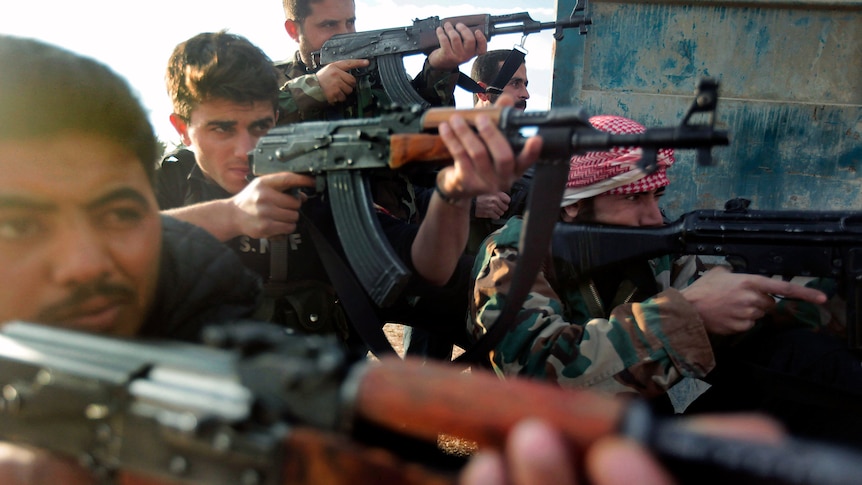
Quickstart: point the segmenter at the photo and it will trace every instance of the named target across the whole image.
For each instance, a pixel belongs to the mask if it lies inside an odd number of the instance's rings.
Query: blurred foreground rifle
[[[582,34],[586,34],[586,26],[591,24],[590,18],[585,14],[586,0],[579,0],[569,18],[551,22],[534,21],[528,12],[500,15],[479,14],[460,16],[441,19],[435,16],[424,19],[414,19],[413,25],[371,31],[339,34],[333,36],[323,44],[320,50],[312,54],[317,67],[348,59],[367,59],[371,62],[368,67],[358,71],[356,76],[369,75],[376,72],[391,102],[401,105],[419,104],[426,108],[430,105],[413,88],[404,67],[403,56],[427,54],[440,47],[435,29],[448,21],[454,26],[458,23],[463,23],[472,31],[481,30],[487,39],[494,35],[520,33],[523,37],[542,30],[555,29],[554,38],[559,41],[563,39],[563,29],[578,28]]]
[[[862,348],[862,325],[859,305],[862,298],[862,211],[844,211],[749,210],[749,200],[733,199],[727,203],[724,210],[697,210],[684,214],[675,221],[660,227],[631,227],[585,224],[556,224],[552,242],[553,256],[569,263],[575,275],[584,275],[612,265],[667,255],[699,255],[723,257],[738,272],[770,276],[779,275],[787,279],[797,276],[833,278],[838,282],[841,293],[847,300],[846,320],[849,345],[856,350]]]
[[[526,138],[520,130],[535,126],[543,141],[540,164],[555,164],[554,174],[548,175],[538,167],[535,174],[550,177],[561,194],[568,170],[568,161],[573,153],[600,151],[623,146],[640,146],[644,151],[640,167],[647,172],[654,170],[657,150],[662,148],[697,149],[700,163],[708,163],[711,146],[728,144],[727,131],[716,129],[712,117],[717,101],[717,83],[705,79],[701,84],[694,103],[682,123],[677,127],[649,128],[642,134],[611,134],[597,130],[589,124],[589,115],[581,107],[565,107],[542,111],[524,111],[508,107],[461,110],[446,108],[424,109],[417,105],[406,108],[396,108],[381,117],[332,121],[303,122],[275,128],[261,138],[250,156],[253,174],[258,175],[288,171],[317,177],[317,190],[327,192],[337,231],[349,263],[370,297],[380,306],[390,305],[406,284],[409,273],[383,236],[375,214],[364,171],[399,169],[412,162],[451,164],[451,156],[436,131],[440,123],[446,121],[454,114],[461,114],[470,124],[480,115],[490,116],[501,129],[516,152],[522,148]],[[711,123],[689,123],[692,113],[703,113],[710,117]]]
[[[221,349],[174,342],[135,342],[12,321],[0,333],[0,440],[35,447],[76,459],[104,483],[214,485],[363,484],[454,485],[457,469],[446,472],[397,456],[399,451],[368,445],[352,435],[353,426],[362,421],[435,444],[440,433],[475,441],[479,446],[501,447],[514,424],[530,416],[539,418],[558,428],[577,452],[607,434],[622,433],[641,441],[653,451],[683,483],[704,483],[828,485],[857,483],[862,473],[862,456],[847,449],[789,439],[776,446],[701,435],[686,429],[670,419],[655,419],[643,402],[619,400],[585,390],[565,390],[539,382],[516,379],[504,381],[487,372],[462,373],[452,365],[396,359],[348,365],[336,342],[319,337],[285,335],[283,329],[261,323],[211,328],[204,337]]]

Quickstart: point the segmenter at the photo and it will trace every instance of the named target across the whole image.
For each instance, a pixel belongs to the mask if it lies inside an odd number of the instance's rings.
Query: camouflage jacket
[[[696,257],[685,257],[675,260],[666,257],[653,259],[639,272],[622,269],[624,276],[608,309],[604,308],[594,281],[577,281],[563,262],[549,256],[517,318],[517,326],[503,337],[493,353],[493,363],[499,374],[525,376],[555,382],[564,387],[591,387],[612,393],[637,392],[648,397],[661,394],[684,376],[702,378],[716,365],[707,333],[695,309],[677,291],[690,284],[702,268]],[[480,338],[495,321],[504,304],[518,253],[518,242],[523,220],[517,216],[490,236],[479,250],[472,274],[474,278],[467,329],[473,338]]]
[[[292,60],[276,63],[280,78],[281,91],[279,99],[279,124],[284,124],[303,121],[349,119],[371,117],[379,115],[382,107],[389,106],[391,102],[377,76],[371,74],[357,77],[357,89],[343,102],[333,106],[328,103],[320,86],[316,74],[317,69],[308,68],[302,61],[297,50]],[[455,106],[454,91],[458,76],[458,71],[440,71],[432,68],[426,59],[422,71],[411,81],[416,92],[433,106]]]
[[[343,102],[332,106],[327,102],[318,81],[315,70],[305,66],[297,51],[292,60],[275,64],[280,76],[281,90],[279,100],[279,125],[302,121],[333,120],[373,117],[381,114],[381,107],[390,105],[389,99],[375,74],[357,77],[357,89]],[[405,174],[386,169],[375,172],[371,178],[372,198],[377,209],[408,223],[419,223],[421,201],[417,200],[414,185]],[[426,58],[422,72],[413,79],[412,84],[415,90],[433,106],[454,106],[454,91],[459,71],[441,71],[431,68]],[[425,198],[431,193],[425,190]]]

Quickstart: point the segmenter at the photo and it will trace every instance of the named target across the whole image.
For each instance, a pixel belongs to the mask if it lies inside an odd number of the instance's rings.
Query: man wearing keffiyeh
[[[662,257],[633,264],[629,263],[585,278],[575,279],[564,263],[548,257],[516,319],[516,325],[498,343],[490,358],[499,374],[540,379],[571,387],[588,387],[613,393],[635,393],[650,398],[661,396],[683,377],[703,378],[716,366],[713,343],[717,338],[747,331],[776,304],[772,296],[777,294],[822,304],[826,297],[821,292],[795,284],[753,275],[735,274],[722,267],[706,270],[696,257]],[[595,223],[634,226],[654,226],[664,224],[658,202],[668,184],[667,170],[675,162],[672,149],[658,151],[657,170],[648,175],[636,167],[642,153],[639,148],[630,147],[573,156],[559,216],[563,223]],[[522,218],[514,218],[484,241],[474,265],[468,330],[477,340],[494,324],[504,304],[518,256]],[[617,134],[645,132],[643,125],[621,116],[593,116],[589,122],[598,130]]]

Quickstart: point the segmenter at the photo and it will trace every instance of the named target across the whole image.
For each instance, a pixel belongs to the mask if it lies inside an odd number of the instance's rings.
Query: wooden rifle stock
[[[403,167],[409,163],[416,162],[443,164],[451,163],[452,159],[448,149],[437,134],[429,133],[395,133],[390,136],[390,155],[389,168],[398,169]],[[489,117],[494,124],[499,125],[503,111],[503,108],[479,108],[469,109],[437,108],[429,109],[422,117],[421,123],[422,129],[430,132],[435,131],[441,123],[448,121],[454,113],[463,117],[468,124],[475,126],[477,118],[482,115]]]
[[[450,364],[386,357],[379,362],[358,367],[355,394],[348,405],[356,416],[387,429],[434,443],[441,433],[473,441],[481,447],[502,448],[512,427],[524,418],[535,417],[544,420],[560,430],[576,449],[582,449],[600,437],[617,432],[625,403],[619,400],[585,390],[564,390],[544,383],[519,379],[502,380],[486,371],[463,372]],[[329,484],[334,485],[362,484],[454,485],[457,478],[450,473],[403,460],[389,450],[364,446],[344,434],[298,425],[287,430],[281,483],[295,485]],[[184,482],[167,482],[128,472],[120,472],[121,485],[153,485]]]
[[[13,322],[0,333],[0,387],[4,387],[4,412],[0,414],[0,436],[5,441],[55,452],[88,465],[101,478],[128,485],[237,483],[260,485],[358,483],[424,485],[453,484],[459,468],[431,463],[427,454],[408,456],[397,441],[379,440],[363,431],[412,437],[434,445],[441,434],[475,441],[482,447],[502,448],[515,423],[535,417],[558,429],[571,445],[573,461],[598,438],[618,433],[643,443],[681,483],[832,485],[856,484],[862,473],[862,461],[857,451],[791,439],[767,443],[711,436],[685,426],[684,422],[654,417],[644,402],[606,396],[587,389],[564,389],[541,382],[515,378],[503,381],[483,369],[464,373],[451,364],[388,357],[379,362],[346,362],[335,341],[285,335],[279,327],[256,324],[227,326],[209,330],[207,341],[230,351],[171,342],[141,343]]]
[[[365,374],[360,380],[354,403],[355,412],[370,421],[418,438],[434,440],[442,433],[474,441],[480,445],[501,448],[509,432],[515,424],[526,418],[538,418],[558,429],[577,447],[584,447],[603,436],[617,432],[625,405],[623,401],[587,390],[566,390],[541,382],[522,379],[510,379],[503,381],[492,373],[475,369],[466,374],[450,364],[417,361],[409,358],[399,362],[389,357],[382,359],[383,365],[370,365],[364,370]]]

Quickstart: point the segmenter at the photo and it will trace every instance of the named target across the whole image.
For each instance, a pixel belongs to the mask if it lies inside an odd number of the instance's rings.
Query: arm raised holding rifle
[[[519,33],[524,35],[555,28],[555,39],[563,39],[563,29],[578,28],[584,34],[591,21],[584,13],[585,8],[579,1],[570,18],[554,22],[540,22],[533,20],[527,12],[495,16],[484,14],[467,15],[442,19],[435,17],[414,20],[413,25],[362,32],[355,32],[355,6],[352,0],[295,0],[284,2],[286,32],[300,47],[293,59],[277,66],[283,74],[281,122],[375,116],[389,104],[435,106],[454,106],[454,88],[459,82],[474,90],[476,85],[458,71],[458,66],[487,50],[487,40],[494,35]],[[412,81],[408,78],[403,63],[403,56],[427,54],[422,70]]]
[[[363,38],[365,45],[375,42],[363,33],[356,33],[355,27],[356,17],[354,0],[294,0],[284,2],[286,32],[299,46],[294,59],[276,66],[283,75],[280,122],[285,123],[307,120],[366,117],[379,113],[379,106],[404,101],[387,96],[381,82],[406,83],[405,93],[409,93],[410,101],[437,106],[454,105],[454,91],[458,75],[458,66],[486,50],[488,41],[481,30],[457,21],[439,23],[428,32],[429,36],[422,47],[428,57],[420,74],[411,82],[407,82],[403,64],[399,65],[400,71],[390,80],[371,75],[376,68],[376,55],[368,52],[354,52],[320,63],[320,52],[332,37],[354,36]]]

